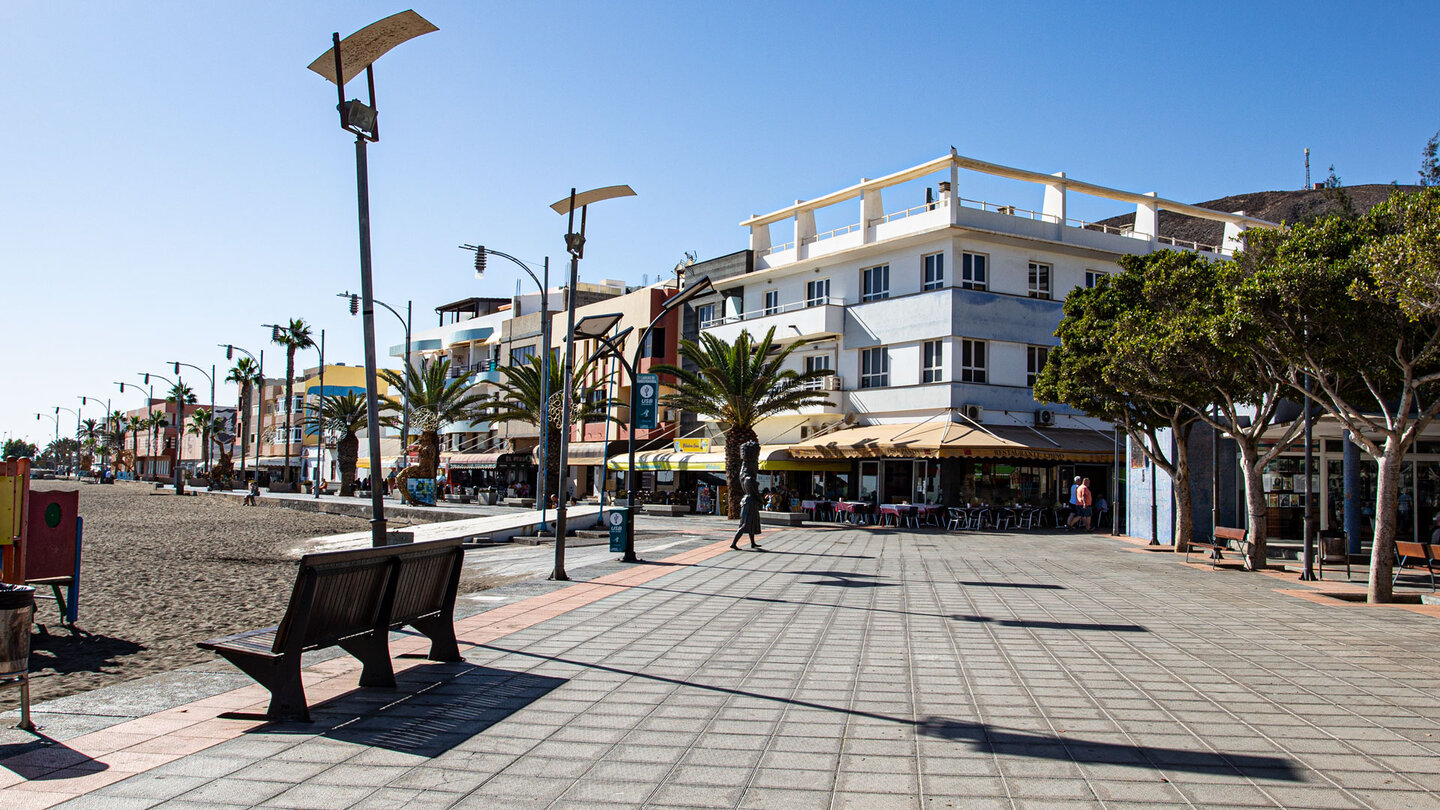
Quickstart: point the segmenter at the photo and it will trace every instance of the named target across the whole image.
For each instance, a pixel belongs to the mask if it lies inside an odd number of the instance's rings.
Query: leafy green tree
[[[350,496],[354,493],[359,443],[358,432],[365,429],[368,423],[365,398],[352,390],[343,394],[327,395],[322,398],[318,410],[307,413],[304,426],[309,430],[336,436],[335,444],[341,479],[340,496]]]
[[[0,458],[6,459],[13,458],[23,458],[34,459],[38,453],[38,447],[22,439],[13,438],[5,441],[3,448],[0,452]]]
[[[251,423],[251,411],[255,386],[264,384],[257,362],[248,356],[241,356],[228,373],[224,381],[235,383],[239,390],[239,412],[243,421],[239,426],[242,459],[241,464],[242,474],[244,469],[245,459],[248,454],[248,436],[254,427]]]
[[[1410,194],[1398,193],[1360,218],[1330,217],[1291,226],[1285,230],[1257,230],[1247,233],[1247,247],[1240,259],[1249,274],[1238,293],[1238,309],[1251,325],[1251,340],[1276,359],[1277,370],[1294,392],[1306,393],[1306,378],[1314,381],[1309,397],[1350,432],[1353,441],[1378,463],[1374,534],[1367,597],[1373,602],[1391,601],[1396,531],[1396,509],[1403,456],[1440,411],[1440,249],[1435,241],[1440,222],[1440,188]]]
[[[417,473],[420,478],[436,478],[439,453],[439,433],[442,428],[455,422],[467,420],[481,401],[481,395],[470,391],[470,383],[467,377],[450,378],[448,359],[441,358],[435,361],[422,361],[418,368],[408,362],[403,374],[387,369],[380,371],[380,377],[390,385],[399,388],[403,396],[389,395],[383,398],[386,407],[396,412],[402,411],[404,407],[403,395],[408,395],[411,412],[411,425],[419,428],[419,452]]]
[[[1267,507],[1262,478],[1267,465],[1290,446],[1304,423],[1293,419],[1277,433],[1273,430],[1278,407],[1291,393],[1288,385],[1275,372],[1272,357],[1256,351],[1243,318],[1236,317],[1232,292],[1243,281],[1243,271],[1233,262],[1215,262],[1196,253],[1165,250],[1146,255],[1121,257],[1124,273],[1115,281],[1122,284],[1131,277],[1139,277],[1141,287],[1137,302],[1118,318],[1111,362],[1135,370],[1129,377],[1132,390],[1153,398],[1184,396],[1175,403],[1190,408],[1200,420],[1232,438],[1240,451],[1250,535],[1248,566],[1257,570],[1266,566]]]
[[[1440,131],[1437,131],[1427,142],[1422,151],[1422,159],[1419,171],[1419,185],[1426,187],[1440,186]]]
[[[774,342],[775,330],[772,326],[758,342],[744,330],[732,345],[703,332],[699,341],[681,340],[678,354],[695,369],[672,365],[656,366],[655,372],[675,376],[674,391],[665,397],[666,405],[687,410],[718,422],[725,435],[726,475],[729,482],[727,515],[732,518],[739,517],[741,445],[758,439],[754,428],[765,418],[811,406],[827,405],[830,399],[813,384],[832,373],[828,368],[799,372],[784,367],[791,354],[811,341],[802,339],[781,347]]]
[[[532,355],[525,363],[503,368],[504,380],[495,383],[495,391],[480,402],[475,418],[496,423],[514,422],[534,426],[546,450],[546,492],[558,495],[560,491],[560,475],[559,458],[563,393],[565,387],[563,364],[557,353],[553,351],[548,365],[549,381],[543,388],[543,356]],[[585,365],[572,369],[572,423],[614,418],[610,415],[612,406],[619,404],[605,396],[605,384],[587,382],[589,366]],[[542,391],[550,392],[549,402],[543,401]]]
[[[303,319],[290,319],[288,326],[276,328],[272,335],[272,342],[284,347],[286,352],[285,413],[284,434],[285,456],[285,467],[284,480],[288,483],[294,483],[290,461],[291,453],[289,440],[292,434],[292,414],[294,371],[294,358],[297,351],[315,346],[312,329]]]
[[[78,440],[67,437],[62,437],[48,443],[43,455],[49,460],[47,464],[56,468],[74,465],[74,457],[79,448]]]
[[[1176,502],[1173,531],[1175,552],[1185,551],[1193,534],[1193,513],[1190,494],[1189,437],[1199,416],[1184,403],[1196,394],[1193,390],[1148,377],[1150,372],[1135,361],[1143,353],[1135,347],[1120,353],[1120,343],[1131,337],[1121,333],[1121,323],[1131,311],[1152,308],[1157,304],[1145,301],[1145,265],[1132,265],[1123,272],[1104,277],[1092,288],[1077,288],[1066,297],[1063,307],[1064,316],[1054,335],[1062,341],[1051,353],[1033,389],[1037,400],[1064,404],[1117,425],[1153,464],[1170,477]],[[1160,432],[1168,427],[1174,439],[1173,445],[1161,437]]]

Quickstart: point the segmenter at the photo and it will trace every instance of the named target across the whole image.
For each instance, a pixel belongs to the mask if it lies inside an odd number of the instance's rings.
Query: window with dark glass
[[[768,315],[775,314],[779,309],[779,301],[778,303],[779,293],[775,290],[771,290],[764,293],[763,315]]]
[[[943,381],[943,342],[939,340],[932,341],[925,341],[922,345],[922,383],[928,383]]]
[[[1052,266],[1044,263],[1030,262],[1028,266],[1028,293],[1031,298],[1051,299],[1051,282]]]
[[[861,351],[861,388],[888,387],[888,353],[886,347],[878,347]]]
[[[862,271],[862,302],[876,301],[888,298],[889,292],[888,278],[889,274],[889,265],[881,265],[875,267],[867,268]]]
[[[988,290],[987,271],[988,258],[985,254],[967,253],[962,254],[960,286],[967,289]]]
[[[1027,365],[1026,386],[1033,387],[1048,360],[1049,347],[1039,346],[1028,346],[1027,351]]]
[[[944,286],[944,253],[936,253],[922,257],[922,290],[928,291],[938,289]]]
[[[986,342],[982,340],[974,340],[966,339],[961,341],[961,381],[973,383],[988,383],[986,356]]]
[[[830,282],[828,278],[823,279],[818,279],[807,282],[806,293],[806,306],[817,306],[829,303],[830,289]]]

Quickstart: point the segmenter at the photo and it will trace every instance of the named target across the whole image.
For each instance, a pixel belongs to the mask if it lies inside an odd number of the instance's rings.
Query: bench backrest
[[[389,623],[393,625],[433,614],[453,611],[464,554],[458,538],[452,541],[426,543],[399,557],[392,602],[389,611]]]
[[[1425,544],[1419,542],[1401,541],[1396,540],[1396,545],[1397,555],[1400,557],[1406,557],[1416,559],[1423,561],[1431,558]]]
[[[1242,541],[1246,538],[1247,530],[1232,527],[1216,526],[1213,532],[1213,536],[1218,540],[1227,540]]]
[[[272,652],[279,653],[332,645],[342,639],[395,623],[396,598],[404,578],[403,607],[407,610],[427,608],[424,613],[406,614],[405,619],[436,612],[436,590],[453,605],[463,553],[459,538],[451,540],[311,554],[302,558],[289,605],[277,632]]]

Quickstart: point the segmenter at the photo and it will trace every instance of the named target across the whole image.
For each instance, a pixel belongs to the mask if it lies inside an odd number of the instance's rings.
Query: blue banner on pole
[[[636,374],[637,392],[637,407],[633,419],[633,428],[638,429],[655,429],[658,425],[658,407],[659,385],[658,374]]]

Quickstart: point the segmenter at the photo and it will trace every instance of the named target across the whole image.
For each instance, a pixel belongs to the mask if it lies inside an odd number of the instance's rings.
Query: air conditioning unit
[[[830,375],[823,378],[824,382],[824,390],[831,391],[836,391],[843,390],[844,386],[844,382],[843,378],[837,375]]]
[[[1034,411],[1034,425],[1042,427],[1049,427],[1054,426],[1056,414],[1053,410],[1043,409]]]
[[[975,404],[966,404],[961,407],[961,412],[965,418],[977,423],[983,422],[984,412],[983,407]]]

